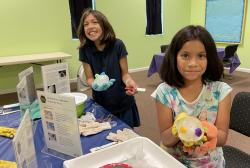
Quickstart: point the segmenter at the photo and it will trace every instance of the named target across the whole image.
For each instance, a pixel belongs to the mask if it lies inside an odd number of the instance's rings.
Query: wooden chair
[[[87,85],[86,77],[84,71],[83,65],[81,64],[78,69],[77,74],[77,91],[83,91],[89,88],[88,83]]]

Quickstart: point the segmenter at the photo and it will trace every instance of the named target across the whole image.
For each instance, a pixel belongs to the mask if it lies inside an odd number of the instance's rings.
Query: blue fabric
[[[35,145],[38,164],[40,168],[45,168],[46,166],[50,166],[53,168],[63,168],[63,160],[53,156],[51,156],[41,151],[44,147],[45,143],[42,126],[41,120],[37,120],[33,122],[34,137]],[[85,137],[81,135],[81,142],[83,151],[83,155],[89,153],[91,148],[103,145],[111,142],[112,141],[106,140],[106,136],[111,132],[115,132],[119,129],[130,128],[129,126],[120,120],[116,117],[112,115],[112,120],[118,124],[110,130],[106,130],[98,134]],[[4,137],[0,137],[0,160],[4,160],[15,161],[15,157],[14,152],[12,145],[12,140]],[[85,103],[85,112],[93,112],[97,120],[102,120],[110,116],[110,113],[101,106],[96,103],[91,99],[88,99]],[[9,127],[13,127],[17,128],[20,123],[19,119],[21,118],[20,113],[15,113],[3,116],[0,116],[0,125]]]

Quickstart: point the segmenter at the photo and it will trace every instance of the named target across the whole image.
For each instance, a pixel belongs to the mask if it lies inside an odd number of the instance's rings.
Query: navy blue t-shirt
[[[84,45],[79,51],[79,60],[83,62],[88,63],[92,69],[93,75],[98,74],[104,72],[108,75],[110,79],[117,79],[114,83],[110,88],[105,91],[96,91],[92,89],[93,98],[97,103],[101,105],[112,113],[116,114],[124,112],[130,108],[135,104],[135,100],[133,96],[126,95],[125,90],[125,85],[122,80],[121,70],[119,60],[128,54],[126,48],[124,44],[120,39],[117,39],[107,47],[105,47],[103,51],[98,51],[94,43],[92,42]]]

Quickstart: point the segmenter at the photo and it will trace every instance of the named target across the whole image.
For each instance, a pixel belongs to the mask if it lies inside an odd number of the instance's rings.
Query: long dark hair
[[[103,37],[101,40],[101,44],[105,44],[108,45],[113,42],[116,38],[115,32],[114,31],[111,25],[105,15],[99,11],[91,9],[92,8],[87,8],[83,13],[81,17],[77,32],[78,37],[80,41],[80,45],[79,48],[83,47],[86,44],[92,42],[86,36],[84,30],[84,22],[86,18],[89,14],[91,14],[96,18],[102,29],[103,33]]]
[[[215,43],[211,35],[210,34],[204,27],[200,26],[199,26],[190,25],[183,28],[175,34],[165,54],[162,65],[161,66],[160,75],[161,79],[171,86],[180,87],[184,86],[184,82],[183,78],[179,72],[177,68],[177,55],[179,51],[183,46],[186,42],[193,40],[198,40],[203,43],[204,46],[206,51],[207,59],[207,67],[205,72],[202,76],[202,82],[204,83],[208,81],[218,81],[220,80],[223,73],[223,66],[222,62],[219,58],[217,52]]]

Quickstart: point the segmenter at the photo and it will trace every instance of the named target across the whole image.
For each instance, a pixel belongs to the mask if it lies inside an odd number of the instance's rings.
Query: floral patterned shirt
[[[206,120],[214,124],[216,120],[219,102],[223,100],[232,90],[230,86],[223,82],[217,81],[215,82],[208,82],[203,86],[202,90],[196,100],[189,102],[185,100],[176,88],[172,87],[165,83],[161,83],[157,88],[152,94],[151,96],[158,101],[172,110],[174,119],[179,113],[183,112],[187,112],[190,116],[194,116],[202,120]],[[183,152],[181,143],[177,143],[176,145],[168,150],[171,154],[188,167],[212,168],[216,167],[220,168],[225,167],[225,161],[223,155],[222,147],[218,147],[201,158],[192,158],[186,154],[188,153]]]

